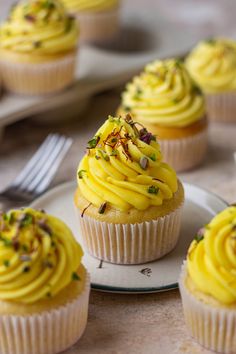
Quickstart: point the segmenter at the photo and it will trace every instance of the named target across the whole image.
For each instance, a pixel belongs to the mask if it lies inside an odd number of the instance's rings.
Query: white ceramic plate
[[[175,250],[161,260],[139,265],[116,265],[100,261],[87,254],[83,257],[83,262],[91,275],[92,288],[97,290],[104,291],[126,293],[137,293],[156,292],[170,290],[176,288],[181,265],[186,255],[187,250],[190,243],[199,228],[208,223],[215,214],[227,207],[227,203],[215,195],[196,186],[184,183],[185,193],[185,202],[180,239]],[[76,186],[74,182],[70,182],[58,186],[48,192],[32,203],[32,207],[46,210],[46,212],[54,215],[62,219],[72,230],[79,242],[81,242],[81,237],[78,231],[77,222],[75,215],[73,203],[73,196]]]

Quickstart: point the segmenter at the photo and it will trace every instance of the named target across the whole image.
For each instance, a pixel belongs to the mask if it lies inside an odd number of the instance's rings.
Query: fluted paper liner
[[[79,209],[76,210],[79,220],[81,234],[84,246],[88,253],[97,258],[105,261],[117,264],[140,264],[158,259],[168,253],[176,246],[179,236],[181,220],[181,206],[166,216],[151,221],[132,224],[117,224],[102,222],[88,216],[86,214],[82,217]]]
[[[72,346],[82,335],[85,329],[87,322],[88,306],[90,287],[90,278],[87,272],[84,290],[75,300],[56,309],[54,309],[33,315],[20,316],[14,315],[6,315],[0,316],[0,354],[56,354]]]
[[[203,160],[206,154],[207,148],[207,128],[201,132],[189,137],[178,139],[170,139],[168,140],[162,139],[157,140],[159,141],[163,157],[163,160],[172,166],[178,172],[190,169],[200,164]]]
[[[222,353],[228,354],[229,353],[236,353],[236,309],[229,309],[221,307],[214,307],[203,302],[194,297],[186,287],[184,282],[186,278],[186,265],[184,264],[180,275],[179,286],[181,294],[186,324],[189,329],[191,334],[200,344],[208,349]]]
[[[80,29],[80,43],[91,42],[105,42],[110,40],[118,33],[119,29],[119,9],[118,7],[114,9],[101,12],[84,12],[76,13],[75,15],[78,21]]]
[[[210,120],[225,123],[236,123],[236,92],[234,93],[209,94],[207,95],[206,96],[207,110],[208,116]]]
[[[40,63],[20,63],[3,60],[0,59],[0,68],[2,75],[3,84],[8,91],[15,93],[29,95],[43,95],[60,91],[71,84],[73,82],[76,62],[76,53],[70,53],[64,57],[53,61]]]

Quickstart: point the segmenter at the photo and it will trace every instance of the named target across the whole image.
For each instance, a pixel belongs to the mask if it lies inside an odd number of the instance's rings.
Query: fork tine
[[[53,153],[56,148],[57,151],[57,145],[61,138],[60,136],[56,134],[50,140],[43,152],[36,161],[35,163],[24,179],[23,179],[21,183],[18,184],[18,188],[21,190],[27,189],[27,188],[30,184],[34,180],[44,167],[50,157]]]
[[[38,185],[35,190],[37,194],[39,194],[43,192],[48,186],[53,178],[61,162],[65,156],[68,150],[72,144],[72,139],[68,139],[65,143],[57,157],[51,165],[50,168],[47,173]]]
[[[36,176],[31,182],[31,183],[27,185],[26,190],[31,192],[34,191],[37,186],[41,181],[44,177],[45,178],[48,172],[52,167],[52,166],[54,163],[54,161],[60,153],[60,152],[64,145],[66,141],[66,138],[63,137],[58,140],[56,145],[51,154],[50,154],[37,175]]]
[[[51,141],[55,139],[55,136],[57,136],[57,134],[51,134],[47,136],[47,137],[33,156],[26,165],[21,172],[12,183],[11,186],[16,187],[25,181],[26,177],[29,176],[29,175],[32,170],[44,154]]]

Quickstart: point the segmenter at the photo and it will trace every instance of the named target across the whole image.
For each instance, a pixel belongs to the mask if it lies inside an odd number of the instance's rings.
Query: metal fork
[[[52,180],[59,166],[66,154],[72,143],[72,139],[58,134],[49,134],[42,144],[17,177],[6,189],[0,192],[0,200],[5,204],[13,204],[18,205],[31,202],[36,197],[43,193],[47,188]]]

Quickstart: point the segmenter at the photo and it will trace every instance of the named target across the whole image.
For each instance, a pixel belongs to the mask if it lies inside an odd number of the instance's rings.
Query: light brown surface
[[[92,292],[90,300],[89,319],[86,331],[79,343],[65,353],[69,354],[127,354],[189,354],[212,353],[203,349],[190,338],[184,323],[181,303],[178,290],[158,294],[140,295],[121,295]],[[0,186],[3,187],[14,178],[44,138],[49,131],[57,131],[74,137],[74,143],[67,157],[61,166],[53,183],[54,185],[72,179],[76,179],[77,163],[83,155],[86,144],[109,113],[114,113],[119,101],[119,92],[113,92],[100,95],[93,100],[88,111],[76,121],[63,126],[47,127],[40,126],[30,120],[20,122],[7,128],[2,142],[0,146]],[[204,163],[200,168],[178,176],[185,182],[194,183],[220,195],[224,199],[231,203],[236,201],[236,165],[233,158],[233,151],[236,151],[236,125],[219,125],[215,124],[210,126],[210,147]]]

